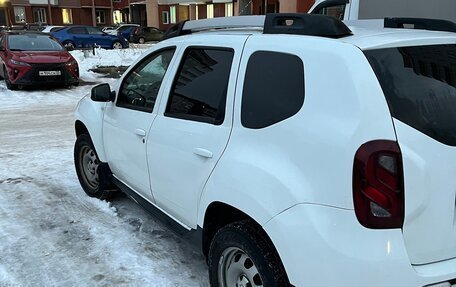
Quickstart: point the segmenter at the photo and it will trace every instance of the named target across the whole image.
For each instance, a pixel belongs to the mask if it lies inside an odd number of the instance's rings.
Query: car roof
[[[375,20],[360,20],[344,22],[351,31],[351,34],[340,37],[325,37],[327,40],[338,41],[356,46],[362,50],[366,50],[395,47],[446,44],[456,44],[456,32],[435,31],[419,29],[389,28],[384,28],[384,19],[377,19]],[[280,34],[282,33],[263,34],[263,27],[251,26],[228,28],[217,29],[219,28],[197,31],[191,33],[208,35],[212,34],[225,35],[229,36],[234,34],[257,35],[261,35],[271,37],[275,37],[286,34],[290,40],[296,37],[319,37],[321,36],[300,35],[289,33]],[[241,16],[245,18],[250,16]],[[182,33],[184,35],[189,33]]]

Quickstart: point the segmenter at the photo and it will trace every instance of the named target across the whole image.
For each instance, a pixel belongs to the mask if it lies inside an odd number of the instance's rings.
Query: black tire
[[[118,191],[110,179],[110,174],[102,171],[101,166],[102,164],[99,159],[90,137],[88,134],[82,134],[77,137],[74,148],[74,162],[78,179],[83,189],[88,196],[103,199],[108,199],[114,197]]]
[[[140,44],[144,44],[145,42],[145,38],[144,37],[140,37],[138,40],[139,45]]]
[[[6,86],[9,90],[17,90],[18,88],[18,86],[14,84],[12,84],[9,78],[8,72],[7,71],[5,67],[3,68],[4,74],[4,78]]]
[[[63,44],[64,47],[69,51],[71,51],[75,49],[75,44],[71,41],[65,41]]]
[[[210,283],[212,287],[250,286],[279,287],[290,286],[284,267],[273,245],[261,229],[246,219],[246,221],[236,222],[223,227],[217,231],[211,243],[208,256],[209,273]],[[232,276],[225,276],[227,272]]]
[[[112,49],[121,49],[123,48],[123,44],[119,41],[114,41],[112,44]]]

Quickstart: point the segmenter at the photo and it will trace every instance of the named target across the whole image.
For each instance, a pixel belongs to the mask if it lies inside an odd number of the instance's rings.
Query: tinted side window
[[[72,28],[71,28],[67,31],[71,34],[87,34],[86,29],[83,27],[74,27]]]
[[[289,54],[274,52],[260,51],[252,54],[248,62],[244,83],[242,100],[241,115],[241,122],[244,127],[256,129],[267,127],[295,115],[302,107],[304,100],[304,66],[302,61],[299,57]]]
[[[438,45],[394,48],[366,51],[365,53],[377,77],[382,88],[393,117],[416,129],[440,142],[456,147],[456,45],[452,45]]]
[[[102,35],[103,33],[102,31],[97,28],[93,27],[87,27],[88,33],[88,34],[97,35]]]
[[[345,7],[347,6],[344,4],[340,4],[342,5],[329,6],[320,8],[311,13],[314,14],[319,14],[333,17],[337,19],[342,20],[344,19]]]
[[[170,95],[165,114],[166,116],[217,124],[223,123],[225,112],[226,97],[229,77],[234,52],[231,50],[227,50],[204,48],[190,48],[185,53]]]
[[[122,84],[117,101],[117,106],[147,112],[152,112],[163,78],[174,54],[175,49],[168,49],[159,52],[149,57],[132,70],[125,78]]]

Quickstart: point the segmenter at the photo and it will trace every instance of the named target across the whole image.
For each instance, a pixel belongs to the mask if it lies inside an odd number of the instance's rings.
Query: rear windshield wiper
[[[21,49],[8,49],[11,51],[24,51]]]

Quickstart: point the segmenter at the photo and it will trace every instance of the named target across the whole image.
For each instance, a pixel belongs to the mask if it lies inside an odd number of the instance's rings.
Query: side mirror
[[[115,97],[115,92],[111,90],[109,84],[103,83],[105,84],[100,84],[92,88],[91,93],[91,98],[93,101],[100,102],[105,102],[114,101]]]

